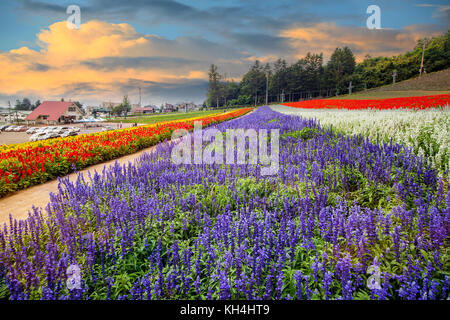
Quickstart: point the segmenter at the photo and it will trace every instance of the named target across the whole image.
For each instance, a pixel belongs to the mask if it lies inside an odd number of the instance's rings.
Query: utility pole
[[[10,101],[8,101],[9,111],[9,121],[11,121],[11,105]]]
[[[422,55],[420,69],[420,74],[419,76],[423,75],[422,74],[423,69],[424,57],[425,48],[426,44],[426,40],[424,38],[423,42],[423,46]]]
[[[139,86],[139,107],[143,106],[141,104],[141,89]]]
[[[268,105],[268,94],[269,78],[269,72],[267,72],[266,75],[266,103],[264,104]]]

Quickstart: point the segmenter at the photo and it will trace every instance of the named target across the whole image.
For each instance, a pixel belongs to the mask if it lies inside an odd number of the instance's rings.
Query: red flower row
[[[116,158],[156,144],[165,139],[169,139],[173,130],[182,129],[192,130],[194,121],[201,121],[204,127],[240,116],[250,111],[251,107],[226,113],[216,116],[208,116],[180,122],[176,121],[92,134],[86,134],[74,137],[29,143],[2,148],[0,155],[0,197],[11,192],[25,188],[66,174],[72,171],[73,163],[78,170],[87,166]]]
[[[377,99],[358,100],[350,99],[330,99],[312,100],[288,103],[284,103],[283,105],[297,108],[318,109],[328,108],[329,109],[345,109],[354,110],[375,109],[382,110],[406,108],[409,109],[425,109],[439,107],[443,107],[450,104],[450,94],[444,94],[438,95],[412,97]]]

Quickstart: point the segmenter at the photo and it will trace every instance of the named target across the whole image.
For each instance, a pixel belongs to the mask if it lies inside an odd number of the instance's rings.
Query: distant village
[[[131,104],[131,109],[129,113],[132,115],[139,115],[155,113],[183,112],[188,112],[192,111],[201,110],[203,106],[201,105],[197,105],[192,102],[186,103],[185,102],[174,105],[168,103],[164,103],[159,107],[155,105],[147,105],[142,107],[138,104]],[[103,102],[99,107],[95,106],[89,106],[85,107],[85,111],[88,116],[108,116],[112,115],[114,108],[120,105],[120,102]]]
[[[84,106],[77,102],[51,101],[45,101],[31,108],[33,110],[20,110],[14,107],[0,107],[0,123],[27,122],[32,122],[38,124],[51,124],[75,122],[85,118],[110,118],[116,116],[139,116],[148,114],[178,112],[189,112],[203,109],[203,105],[198,105],[192,102],[185,102],[174,105],[173,104],[165,103],[160,106],[152,105],[148,105],[142,106],[138,104],[130,104],[131,108],[128,112],[117,113],[114,109],[122,103],[118,102],[103,102],[97,106]]]

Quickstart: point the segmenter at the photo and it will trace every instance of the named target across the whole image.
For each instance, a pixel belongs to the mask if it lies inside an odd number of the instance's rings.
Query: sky
[[[209,65],[215,63],[226,78],[238,81],[256,59],[264,63],[283,58],[292,63],[308,53],[323,53],[326,62],[336,47],[350,46],[359,62],[368,54],[372,56],[392,56],[413,49],[418,39],[441,34],[450,28],[450,6],[448,0],[343,0],[337,1],[315,0],[249,0],[245,1],[227,0],[86,0],[73,1],[33,0],[1,0],[0,8],[0,108],[15,103],[16,99],[27,97],[33,100],[77,100],[86,105],[97,105],[103,101],[120,102],[126,94],[133,104],[139,102],[139,87],[142,91],[142,104],[178,103],[183,101],[201,103],[205,100]],[[369,5],[378,5],[381,13],[381,28],[369,30],[365,24],[370,15],[366,11]],[[67,22],[69,16],[66,12],[68,5],[79,5],[81,25],[79,29],[69,28]]]

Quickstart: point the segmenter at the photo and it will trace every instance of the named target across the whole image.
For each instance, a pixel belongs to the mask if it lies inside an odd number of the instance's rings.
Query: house
[[[157,107],[151,105],[147,105],[147,106],[140,108],[136,108],[134,112],[136,114],[142,114],[153,113],[157,112]]]
[[[179,103],[176,107],[176,109],[182,111],[187,112],[196,110],[200,110],[199,109],[193,102],[181,102],[183,103]]]
[[[42,103],[25,118],[28,123],[33,122],[39,124],[52,124],[72,122],[76,120],[82,119],[83,115],[82,111],[77,105],[72,102],[56,101],[45,101]]]
[[[171,104],[165,103],[162,107],[162,112],[175,112],[176,110],[175,106]]]
[[[138,104],[132,104],[131,103],[130,108],[131,106],[130,113],[132,113],[136,112],[137,109],[142,107]]]
[[[4,110],[0,111],[0,122],[9,122],[11,123],[17,121],[21,121],[25,120],[27,116],[32,112],[30,111],[20,110],[16,110],[13,109],[9,110]]]

